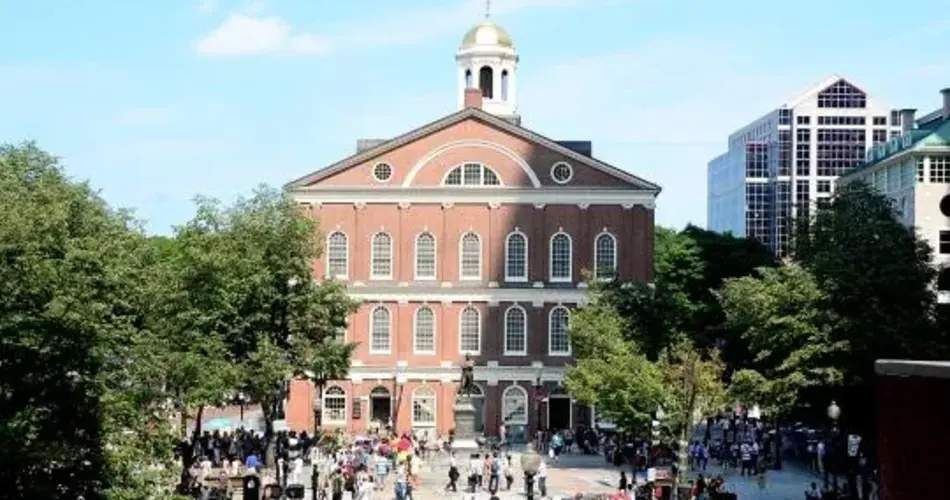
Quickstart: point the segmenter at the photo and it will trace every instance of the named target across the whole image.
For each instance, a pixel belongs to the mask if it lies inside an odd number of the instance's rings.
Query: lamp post
[[[661,433],[661,427],[662,421],[665,417],[665,412],[662,407],[663,406],[658,405],[654,413],[654,418],[651,423],[651,434],[650,445],[648,451],[647,464],[648,468],[653,466],[654,446],[660,441]]]
[[[827,487],[828,481],[829,465],[832,465],[835,470],[831,471],[832,487],[834,491],[838,492],[837,471],[839,442],[839,436],[840,432],[838,427],[841,414],[841,410],[834,400],[832,400],[826,411],[828,417],[831,422],[831,436],[826,451],[825,458],[831,458],[828,463],[824,464],[825,473],[824,482]]]
[[[521,466],[525,476],[525,483],[527,500],[533,500],[534,496],[534,479],[540,468],[542,458],[538,453],[533,445],[529,444],[526,451],[521,457]]]
[[[245,405],[247,401],[247,396],[242,392],[238,392],[237,397],[238,402],[240,406],[240,428],[245,428],[244,421]]]

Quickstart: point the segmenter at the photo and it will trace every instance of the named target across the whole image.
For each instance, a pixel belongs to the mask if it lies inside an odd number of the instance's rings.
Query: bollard
[[[243,498],[247,500],[256,500],[261,498],[261,485],[260,478],[255,474],[251,473],[244,476],[243,479],[242,489],[243,493]]]

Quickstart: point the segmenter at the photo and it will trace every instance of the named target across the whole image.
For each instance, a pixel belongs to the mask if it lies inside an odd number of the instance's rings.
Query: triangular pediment
[[[290,182],[284,186],[290,190],[299,189],[314,185],[341,174],[360,165],[364,165],[399,149],[408,147],[438,133],[460,125],[468,121],[487,126],[502,133],[530,143],[564,158],[578,168],[586,168],[596,172],[600,175],[613,179],[612,183],[626,189],[659,192],[660,186],[592,157],[570,143],[559,143],[525,128],[475,108],[466,108],[389,140],[383,141],[333,164]],[[540,187],[536,176],[530,180],[534,187]]]

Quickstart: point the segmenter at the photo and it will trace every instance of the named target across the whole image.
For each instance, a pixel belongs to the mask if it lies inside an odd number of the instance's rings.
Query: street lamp
[[[659,440],[660,442],[662,420],[666,417],[665,412],[660,404],[658,405],[654,413],[654,418],[651,423],[651,434],[650,445],[648,450],[647,465],[649,467],[653,467],[654,447]]]
[[[834,471],[831,472],[832,484],[834,491],[838,491],[837,476],[837,471],[839,440],[839,430],[838,425],[841,414],[841,409],[833,399],[825,412],[830,420],[832,427],[829,445],[826,450],[825,458],[831,458],[830,463],[823,464],[825,472],[824,477],[825,486],[828,482],[828,466],[833,464]]]
[[[527,500],[533,500],[534,496],[534,478],[540,469],[542,458],[538,453],[533,445],[529,443],[526,452],[521,455],[521,466],[525,476],[526,494]]]

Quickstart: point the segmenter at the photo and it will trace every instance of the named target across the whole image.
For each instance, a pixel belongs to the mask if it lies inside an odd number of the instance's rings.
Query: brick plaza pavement
[[[559,463],[548,462],[548,498],[559,499],[581,493],[589,494],[614,492],[619,482],[619,468],[606,463],[602,456],[588,456],[576,454],[562,455]],[[767,472],[766,489],[760,489],[755,478],[743,478],[735,474],[726,477],[726,484],[730,491],[737,493],[740,500],[799,500],[804,497],[804,491],[814,478],[806,472],[790,467],[781,471],[771,471]],[[426,461],[420,472],[420,486],[414,493],[414,500],[470,500],[473,495],[467,492],[451,493],[444,490],[447,480],[447,456],[435,456]],[[520,469],[520,452],[512,452],[515,474],[515,481],[510,491],[501,491],[497,494],[501,500],[524,499],[523,475]],[[459,480],[464,488],[468,457],[457,457],[463,477]],[[389,500],[393,498],[391,487],[374,496],[374,500]],[[474,495],[475,500],[486,500],[491,496],[486,492],[479,492]],[[717,467],[710,467],[709,474],[720,473]]]

